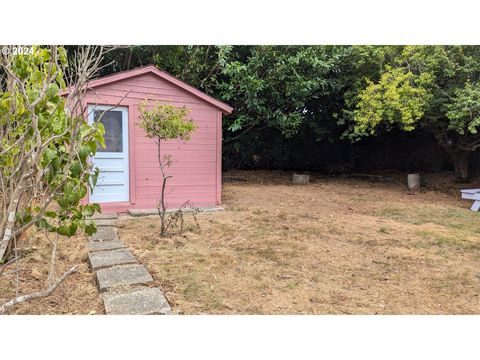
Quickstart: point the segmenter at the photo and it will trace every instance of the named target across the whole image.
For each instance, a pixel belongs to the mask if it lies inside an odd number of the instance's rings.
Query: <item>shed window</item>
[[[105,129],[104,139],[106,147],[98,146],[97,152],[123,152],[123,147],[122,120],[122,112],[113,110],[106,111],[98,110],[94,110],[94,122],[100,121],[103,125]]]

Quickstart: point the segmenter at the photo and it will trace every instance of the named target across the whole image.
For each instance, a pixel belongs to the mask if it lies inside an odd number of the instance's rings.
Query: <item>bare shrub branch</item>
[[[59,278],[50,285],[45,290],[39,291],[24,295],[18,296],[14,298],[0,306],[0,314],[4,314],[6,312],[11,308],[16,305],[21,303],[30,301],[50,295],[59,285],[63,283],[68,276],[77,271],[78,265],[75,265],[67,271]]]

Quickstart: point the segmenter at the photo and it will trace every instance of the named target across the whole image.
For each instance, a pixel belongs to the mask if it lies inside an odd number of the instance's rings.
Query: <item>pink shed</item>
[[[90,82],[86,95],[86,100],[89,110],[89,120],[93,122],[99,114],[107,111],[100,119],[105,127],[107,148],[97,152],[94,161],[101,171],[96,189],[88,196],[87,201],[100,203],[103,212],[124,212],[130,209],[153,209],[157,207],[161,189],[161,174],[158,166],[156,145],[153,140],[147,138],[143,130],[138,127],[139,112],[138,107],[146,98],[189,108],[189,116],[198,126],[189,141],[169,141],[162,144],[162,153],[170,155],[173,162],[166,172],[173,177],[167,182],[166,194],[167,206],[174,209],[189,200],[195,207],[207,207],[221,205],[221,195],[222,114],[230,114],[233,109],[226,104],[213,98],[152,65],[99,78]]]

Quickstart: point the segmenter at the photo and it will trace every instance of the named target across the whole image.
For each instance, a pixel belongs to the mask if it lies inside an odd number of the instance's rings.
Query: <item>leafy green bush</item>
[[[64,79],[67,66],[67,55],[64,48],[52,46],[48,48],[34,47],[32,53],[4,56],[1,65],[5,75],[4,87],[0,91],[0,165],[1,169],[0,182],[0,259],[3,259],[13,237],[20,234],[32,225],[67,236],[73,236],[79,228],[89,235],[96,231],[95,224],[84,221],[86,217],[101,209],[97,204],[79,204],[87,194],[88,188],[95,184],[98,172],[89,161],[89,157],[94,156],[98,145],[104,145],[104,130],[101,124],[89,125],[84,118],[82,97],[83,92],[79,91],[85,84],[80,81],[71,86],[69,93],[61,93],[67,87]]]

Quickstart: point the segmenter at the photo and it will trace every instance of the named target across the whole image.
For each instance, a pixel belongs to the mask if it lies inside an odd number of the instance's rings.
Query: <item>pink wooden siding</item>
[[[129,209],[151,209],[157,206],[161,190],[161,175],[158,167],[156,147],[153,141],[145,137],[144,131],[137,125],[139,114],[138,105],[147,98],[166,102],[179,106],[186,106],[189,110],[189,116],[199,126],[189,141],[170,141],[162,144],[162,153],[171,155],[173,163],[167,170],[168,174],[174,176],[168,181],[166,190],[168,207],[173,208],[178,207],[188,200],[198,207],[214,206],[221,204],[221,147],[222,125],[222,109],[171,82],[159,77],[154,73],[146,72],[139,75],[96,86],[88,90],[86,100],[89,105],[116,105],[128,107],[129,135],[129,178],[130,202],[107,203],[101,204],[103,211],[114,211],[123,212]]]

